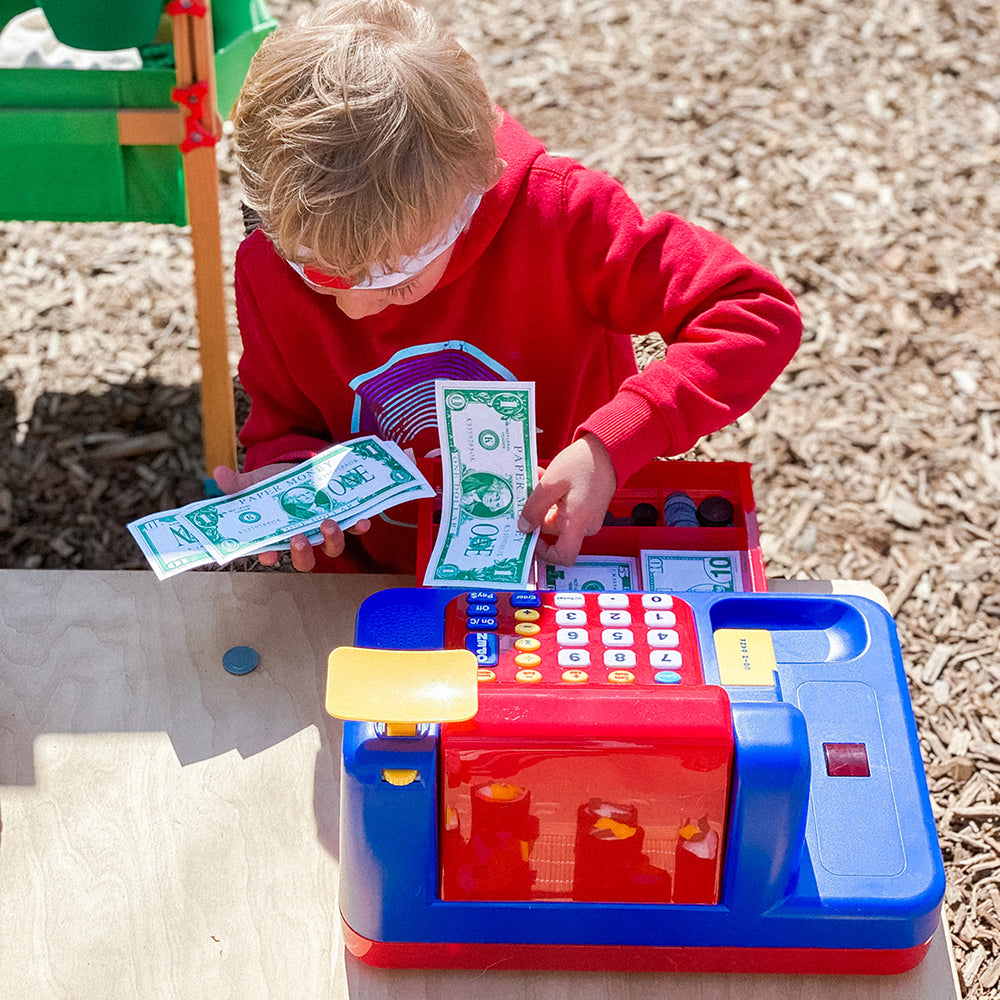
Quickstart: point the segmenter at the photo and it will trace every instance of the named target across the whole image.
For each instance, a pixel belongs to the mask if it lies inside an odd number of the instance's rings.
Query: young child
[[[217,483],[230,493],[350,437],[373,432],[423,456],[438,447],[433,404],[435,378],[535,381],[539,459],[545,470],[519,517],[522,531],[542,527],[559,538],[538,552],[549,561],[573,564],[585,536],[599,529],[614,489],[655,456],[679,454],[752,407],[788,363],[800,341],[801,321],[791,293],[720,237],[664,212],[645,219],[616,180],[554,155],[490,101],[473,59],[427,15],[398,0],[333,0],[268,38],[253,61],[235,113],[238,159],[246,202],[261,222],[238,249],[235,298],[244,350],[239,372],[252,406],[240,438],[246,447],[245,472],[216,469]],[[315,550],[301,535],[292,544],[292,565],[311,570],[318,560],[338,567],[413,573],[416,519],[397,507],[347,539],[331,520]],[[654,332],[663,337],[667,354],[638,373],[630,337]]]

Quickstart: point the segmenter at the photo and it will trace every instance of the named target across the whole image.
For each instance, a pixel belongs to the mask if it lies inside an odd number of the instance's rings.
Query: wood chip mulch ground
[[[657,0],[435,0],[427,5],[449,22],[480,61],[495,97],[550,146],[619,177],[647,211],[665,207],[717,231],[778,273],[798,296],[805,320],[805,343],[778,385],[748,416],[699,445],[692,458],[751,461],[765,558],[771,576],[870,580],[887,594],[900,631],[949,881],[945,909],[965,996],[997,996],[1000,979],[1000,589],[997,582],[1000,492],[1000,22],[994,0]],[[138,568],[145,565],[123,527],[129,519],[201,496],[197,361],[187,232],[166,227],[11,223],[0,223],[0,567]],[[230,262],[242,232],[231,145],[219,146],[225,258]],[[277,16],[292,16],[309,4],[271,0]],[[657,345],[642,342],[639,355],[648,359]],[[232,355],[240,350],[233,320]]]

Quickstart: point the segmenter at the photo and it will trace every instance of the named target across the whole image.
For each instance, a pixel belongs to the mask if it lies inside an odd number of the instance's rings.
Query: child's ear
[[[508,165],[506,161],[499,157],[497,157],[494,162],[493,174],[489,183],[485,190],[488,191],[498,183],[506,169]]]

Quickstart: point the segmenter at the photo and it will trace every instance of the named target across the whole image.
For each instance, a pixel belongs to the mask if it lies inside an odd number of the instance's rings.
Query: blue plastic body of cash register
[[[658,969],[886,974],[904,971],[921,961],[938,924],[945,879],[895,625],[882,606],[862,597],[803,594],[731,594],[629,595],[498,594],[489,642],[468,621],[491,596],[451,590],[399,589],[376,593],[360,607],[355,637],[358,647],[433,650],[464,645],[480,659],[479,710],[470,722],[422,725],[414,736],[388,736],[376,723],[344,723],[339,900],[349,949],[365,962],[383,966]],[[519,667],[515,611],[523,602],[536,608],[537,663]]]

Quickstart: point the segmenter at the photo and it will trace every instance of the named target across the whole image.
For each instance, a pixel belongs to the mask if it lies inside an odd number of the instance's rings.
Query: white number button
[[[655,649],[650,651],[650,665],[654,668],[680,668],[682,665],[682,656],[679,650],[675,649]]]
[[[636,655],[634,651],[629,649],[610,649],[605,651],[604,656],[604,666],[611,669],[621,669],[632,668],[636,666]]]
[[[674,611],[652,610],[647,610],[644,615],[644,623],[647,627],[654,628],[673,628],[677,623]]]
[[[661,648],[673,648],[679,645],[679,635],[677,631],[673,629],[656,629],[647,633],[647,641],[650,647]]]
[[[567,648],[558,650],[558,663],[560,667],[575,668],[585,667],[590,665],[590,654],[588,650],[584,649],[571,649]]]
[[[557,643],[561,646],[580,647],[588,645],[589,640],[587,630],[578,628],[559,628],[556,635]]]
[[[618,647],[628,647],[634,645],[634,636],[631,630],[627,629],[605,629],[602,634],[602,641],[605,646]]]
[[[585,625],[587,622],[587,615],[584,610],[574,609],[560,609],[556,611],[556,625],[563,626]]]
[[[626,610],[602,610],[600,613],[600,625],[608,627],[626,627],[630,625],[632,620],[630,612]]]
[[[650,593],[642,595],[642,604],[644,608],[652,610],[663,609],[670,609],[673,605],[673,596],[666,594]]]

